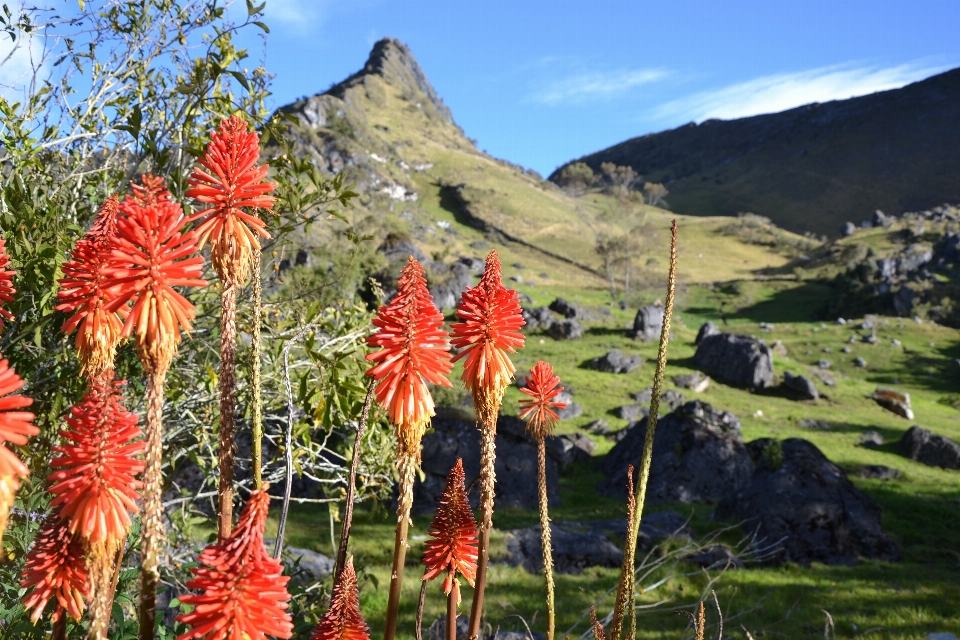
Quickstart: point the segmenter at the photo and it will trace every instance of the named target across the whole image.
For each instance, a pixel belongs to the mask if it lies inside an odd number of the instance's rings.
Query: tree
[[[639,182],[642,178],[630,166],[618,166],[611,162],[606,162],[601,164],[601,170],[607,183],[609,192],[620,197],[626,196],[635,184]]]
[[[656,206],[661,203],[665,205],[664,198],[670,193],[662,183],[656,183],[646,182],[643,188],[646,198],[647,204],[654,206]]]
[[[592,169],[586,164],[582,162],[577,162],[566,165],[562,168],[554,180],[564,191],[571,195],[580,195],[593,185],[596,181],[596,177]]]

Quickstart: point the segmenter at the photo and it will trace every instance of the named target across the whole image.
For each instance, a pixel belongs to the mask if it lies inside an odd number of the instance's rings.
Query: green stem
[[[262,490],[262,448],[263,426],[262,402],[261,367],[261,340],[262,306],[261,255],[260,250],[254,250],[252,267],[253,281],[253,315],[251,367],[252,403],[252,467],[255,489]]]
[[[548,511],[548,501],[546,475],[546,457],[545,440],[542,436],[538,441],[538,474],[539,508],[541,531],[544,576],[546,593],[547,625],[546,640],[553,640],[555,631],[555,605],[553,567],[550,522]]]

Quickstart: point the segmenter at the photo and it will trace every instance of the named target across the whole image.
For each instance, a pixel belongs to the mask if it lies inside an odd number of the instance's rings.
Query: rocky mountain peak
[[[395,38],[384,38],[376,42],[363,69],[332,89],[328,92],[339,97],[345,90],[363,82],[367,75],[378,75],[390,84],[421,92],[436,109],[440,116],[450,124],[455,124],[452,114],[430,83],[422,69],[407,45]]]

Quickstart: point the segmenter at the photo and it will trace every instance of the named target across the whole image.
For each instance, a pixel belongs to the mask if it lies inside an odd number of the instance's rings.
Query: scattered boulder
[[[861,434],[859,441],[859,445],[866,448],[874,449],[878,448],[884,444],[884,439],[881,434],[874,430],[868,430]]]
[[[754,465],[742,441],[739,420],[731,413],[715,409],[700,400],[691,402],[660,418],[654,437],[653,457],[646,499],[652,504],[667,502],[687,502],[718,499],[750,477]],[[603,459],[600,468],[605,477],[598,487],[600,493],[615,497],[626,497],[626,474],[629,465],[636,465],[641,456],[647,428],[647,417],[633,427],[627,429],[622,439]]]
[[[828,360],[824,359],[820,359],[817,363],[817,366],[822,369],[828,369],[832,367],[832,362]]]
[[[316,580],[320,580],[332,574],[335,566],[335,559],[314,551],[307,549],[285,546],[283,552],[284,557],[294,562],[299,561],[299,567],[315,578]]]
[[[817,367],[812,368],[812,375],[821,381],[824,385],[832,387],[836,386],[836,381],[834,377],[828,372],[824,370]]]
[[[458,258],[457,263],[462,264],[468,269],[471,274],[478,276],[482,275],[485,268],[485,261],[482,259],[474,257],[464,257],[462,256]]]
[[[568,319],[574,319],[582,316],[579,306],[573,303],[567,301],[561,297],[557,297],[549,306],[550,310]]]
[[[926,465],[939,467],[947,469],[960,469],[960,445],[943,436],[917,426],[912,426],[904,435],[898,445],[900,453],[906,457]]]
[[[691,374],[679,375],[672,378],[675,385],[681,388],[688,389],[696,393],[701,393],[707,390],[711,378],[698,371]]]
[[[605,354],[590,361],[590,368],[603,372],[614,373],[629,373],[637,369],[642,365],[643,361],[640,356],[635,354],[629,355],[624,353],[618,349],[614,349]]]
[[[557,409],[556,411],[561,421],[572,419],[581,416],[584,411],[582,405],[575,402],[569,401],[563,409]],[[562,393],[556,397],[558,397],[565,395]]]
[[[832,430],[833,426],[828,422],[820,420],[810,419],[801,419],[797,421],[802,427],[817,430]]]
[[[547,453],[557,464],[562,472],[575,462],[590,460],[597,447],[596,443],[587,435],[579,433],[570,435],[566,434],[549,438],[546,442]]]
[[[784,356],[788,355],[788,351],[782,341],[777,339],[771,348],[772,352],[778,355]]]
[[[881,387],[877,387],[874,394],[867,397],[873,400],[879,405],[885,409],[897,415],[912,421],[914,417],[910,404],[910,398],[909,394],[900,392],[892,389]]]
[[[632,330],[628,333],[628,337],[639,340],[646,341],[659,340],[662,329],[664,317],[664,305],[658,301],[640,308],[637,313],[634,322]]]
[[[840,231],[840,235],[843,237],[848,237],[853,235],[856,231],[857,227],[851,222],[846,222],[841,226]]]
[[[684,404],[684,396],[681,392],[671,389],[661,393],[661,408],[667,408],[661,412],[665,413],[675,410]]]
[[[558,523],[552,523],[550,530],[555,571],[559,573],[576,574],[589,567],[620,567],[623,557],[622,552],[611,540],[601,533],[594,531],[579,531],[572,527],[562,526]],[[507,550],[514,566],[521,566],[529,572],[535,574],[543,573],[543,557],[540,526],[510,531],[506,541]]]
[[[427,640],[447,640],[447,615],[441,615],[438,619],[434,621],[426,631],[426,636]],[[456,623],[456,640],[468,640],[469,618],[466,616],[457,616]]]
[[[555,320],[553,312],[547,306],[535,308],[522,308],[522,316],[525,322],[525,328],[531,329],[544,328],[548,328],[553,324]]]
[[[569,340],[581,338],[584,332],[583,326],[575,319],[568,319],[558,322],[552,322],[547,329],[547,333],[556,340]]]
[[[686,559],[691,563],[696,564],[706,569],[736,569],[743,568],[743,563],[735,553],[726,545],[718,544],[710,547]]]
[[[859,469],[857,475],[863,478],[884,480],[897,479],[902,475],[899,471],[883,465],[866,465]]]
[[[801,375],[795,375],[789,372],[784,372],[784,386],[804,399],[810,399],[815,400],[819,399],[820,394],[813,382],[805,376]]]
[[[447,279],[430,288],[430,292],[438,308],[443,309],[455,308],[459,303],[461,296],[468,286],[474,285],[473,276],[467,266],[459,262],[452,265],[449,269],[441,263],[431,263],[437,267],[441,267],[450,274]]]
[[[690,538],[692,534],[686,517],[674,510],[666,510],[649,513],[643,513],[638,538],[638,545],[640,549],[648,550],[663,540],[669,538]],[[627,522],[624,518],[598,521],[585,521],[577,523],[568,523],[582,529],[585,528],[621,539],[625,537]]]
[[[649,412],[649,409],[647,405],[635,404],[621,406],[614,410],[615,416],[628,422],[635,422],[646,416]]]
[[[716,335],[720,335],[721,333],[720,329],[713,323],[708,321],[701,326],[695,341],[695,345],[700,345],[701,341],[706,337]]]
[[[415,484],[413,510],[415,514],[433,513],[446,482],[446,476],[458,458],[462,458],[468,482],[480,474],[480,434],[473,416],[453,409],[438,407],[432,422],[434,430],[423,438],[422,481],[418,478]],[[497,448],[496,471],[499,478],[510,478],[510,482],[499,482],[496,487],[495,504],[496,508],[511,508],[536,509],[538,504],[536,461],[537,449],[535,441],[526,434],[525,423],[515,416],[499,416],[496,443]],[[547,456],[547,478],[548,498],[551,505],[559,504],[558,466],[555,458]],[[479,507],[479,489],[475,487],[470,494],[471,506]]]
[[[388,262],[399,262],[406,263],[409,256],[414,257],[419,263],[423,264],[429,261],[427,257],[413,242],[410,238],[406,237],[391,235],[379,247],[378,252],[383,254]]]
[[[780,548],[766,562],[776,564],[787,561],[800,563],[851,564],[862,558],[896,561],[903,559],[899,549],[880,524],[881,510],[872,500],[852,484],[841,469],[832,463],[812,443],[795,437],[781,442],[766,438],[751,442],[748,446],[756,465],[754,473],[745,484],[722,499],[714,513],[716,518],[746,521],[747,528],[758,530],[757,545],[763,547],[778,544]]]
[[[606,435],[610,433],[607,422],[602,419],[597,419],[585,425],[583,429],[588,432],[598,435]]]
[[[697,368],[715,378],[733,386],[751,389],[767,388],[774,385],[774,370],[771,350],[763,341],[751,337],[733,334],[719,333],[701,338],[693,361]]]

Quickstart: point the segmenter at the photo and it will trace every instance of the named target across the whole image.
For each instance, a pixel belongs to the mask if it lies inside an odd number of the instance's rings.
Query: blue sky
[[[267,46],[267,68],[276,73],[274,107],[324,90],[362,67],[374,41],[388,35],[407,43],[460,126],[484,151],[548,174],[562,163],[632,137],[714,117],[733,118],[890,89],[960,65],[960,2],[928,0],[715,0],[620,1],[448,0],[267,0],[266,19],[272,30]]]

